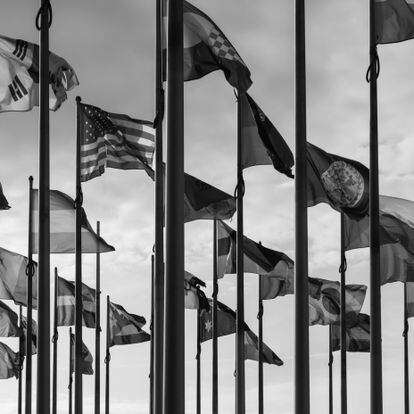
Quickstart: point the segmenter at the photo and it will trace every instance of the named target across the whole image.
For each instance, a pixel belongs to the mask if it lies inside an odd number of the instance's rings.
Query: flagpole
[[[213,283],[212,306],[212,376],[212,414],[218,414],[218,352],[217,329],[217,299],[219,287],[218,284],[218,265],[217,261],[218,253],[218,247],[217,230],[218,222],[216,218],[213,223]]]
[[[264,312],[262,297],[262,291],[261,274],[258,278],[259,283],[258,296],[259,294],[258,303],[258,316],[257,314],[258,322],[258,354],[259,352],[258,361],[258,414],[263,414],[264,410],[264,401],[263,378],[263,310]]]
[[[295,176],[295,409],[294,414],[309,414],[310,409],[309,382],[309,350],[308,269],[308,240],[307,217],[307,180],[306,139],[306,69],[305,46],[305,0],[295,0],[295,163],[296,167]]]
[[[244,232],[243,225],[243,205],[244,185],[242,165],[241,121],[241,109],[240,94],[242,93],[239,89],[237,92],[237,185],[236,189],[237,221],[237,254],[236,262],[237,284],[236,334],[236,382],[235,405],[235,410],[236,414],[245,414],[245,368],[244,345],[244,265],[243,242],[243,236]]]
[[[341,414],[347,414],[347,366],[346,343],[346,299],[345,295],[346,287],[346,268],[347,266],[345,252],[345,220],[344,213],[341,212],[340,216],[341,246],[341,259],[340,272],[341,278],[340,283],[341,289],[340,293],[341,297],[340,302],[340,338],[341,348],[340,352],[341,360]]]
[[[201,315],[201,313],[200,304],[197,310],[197,352],[196,357],[197,365],[196,363],[197,369],[197,376],[196,374],[197,381],[197,385],[196,406],[196,414],[201,414],[201,363],[200,359],[201,353],[201,337],[200,335],[201,331],[200,321]]]
[[[26,366],[25,389],[25,414],[31,414],[32,406],[32,312],[33,278],[35,271],[33,260],[32,222],[33,198],[33,177],[29,175],[29,206],[28,229],[28,263],[26,268],[27,282],[27,321],[26,344]]]
[[[96,308],[95,331],[95,410],[95,414],[100,414],[100,360],[101,356],[100,351],[100,335],[101,331],[100,320],[100,297],[101,293],[100,288],[100,245],[99,241],[100,235],[100,221],[97,221],[96,225],[97,229],[98,243],[97,242],[96,265],[96,285],[95,296]]]
[[[69,393],[69,414],[72,414],[72,395],[73,375],[74,368],[73,365],[73,355],[72,334],[72,327],[70,327],[69,330],[69,346],[70,344],[69,353],[69,387],[68,385]]]
[[[49,27],[51,23],[51,5],[49,0],[40,0],[41,5],[37,17],[40,17],[40,72],[39,127],[39,204],[38,221],[39,225],[38,240],[38,274],[43,276],[37,278],[38,306],[38,352],[37,387],[36,400],[37,414],[50,413],[50,283],[50,159],[49,154],[50,150],[49,139]]]
[[[409,330],[408,315],[408,305],[407,290],[407,286],[404,282],[404,330],[403,334],[404,340],[404,393],[405,409],[404,414],[410,414],[409,405],[409,400],[410,396],[409,391],[409,363],[408,334]]]
[[[109,344],[110,346],[110,333],[109,312],[109,308],[110,300],[108,294],[107,296],[107,312],[106,335],[106,355],[104,363],[105,362],[106,366],[105,385],[105,414],[109,414],[109,384],[110,386],[109,380],[110,366],[109,368],[111,358]]]
[[[53,357],[52,380],[52,414],[57,414],[57,350],[58,334],[57,321],[58,317],[57,312],[57,308],[58,276],[57,269],[55,266],[54,273],[54,326],[52,339],[53,347]]]
[[[22,382],[23,362],[24,358],[23,355],[23,351],[24,347],[23,338],[22,316],[22,307],[20,304],[19,309],[19,319],[20,327],[22,331],[22,335],[19,338],[19,366],[18,387],[18,411],[17,409],[18,414],[22,414]]]
[[[183,209],[184,189],[184,119],[183,96],[183,0],[170,0],[168,15],[168,96],[167,109],[168,116],[167,129],[167,160],[166,187],[167,191],[166,202],[166,272],[165,289],[169,294],[165,298],[164,379],[164,402],[163,408],[164,414],[185,413],[185,353],[184,334],[185,330],[184,317],[184,292],[183,285],[184,263],[184,213]]]
[[[154,270],[155,265],[154,254],[151,254],[151,284],[152,288],[151,295],[151,318],[150,329],[151,333],[150,342],[150,376],[149,374],[150,383],[149,410],[150,414],[154,414],[154,363],[155,365],[154,356],[154,346],[155,348],[154,339],[154,308],[155,286],[155,268]]]
[[[330,323],[329,326],[329,358],[328,362],[329,370],[329,414],[333,414],[333,371],[332,367],[333,363],[333,357],[332,336],[332,327]]]
[[[378,124],[377,91],[377,81],[379,66],[376,45],[375,10],[375,0],[369,0],[370,10],[370,68],[368,69],[367,78],[370,84],[370,168],[369,191],[370,241],[370,289],[371,335],[370,372],[370,398],[371,402],[370,406],[371,414],[383,414],[383,409],[382,376],[381,313],[381,298],[380,281],[378,277],[380,273],[379,223],[379,185],[378,162]]]
[[[75,202],[76,214],[75,249],[75,393],[74,391],[75,402],[74,406],[75,410],[75,414],[82,414],[83,408],[83,398],[82,394],[83,382],[81,364],[82,366],[82,277],[82,252],[81,233],[82,211],[82,206],[83,198],[81,185],[80,170],[80,105],[81,99],[78,95],[76,98],[77,108],[77,134],[76,157],[76,198]]]

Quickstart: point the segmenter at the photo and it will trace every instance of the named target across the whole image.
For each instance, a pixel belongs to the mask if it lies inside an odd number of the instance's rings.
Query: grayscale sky
[[[154,89],[155,1],[135,0],[54,0],[50,49],[68,60],[77,72],[80,84],[56,113],[51,113],[51,188],[75,195],[76,96],[103,109],[149,120],[154,119]],[[307,0],[307,129],[309,141],[326,150],[368,164],[369,110],[369,87],[364,78],[368,63],[368,1]],[[154,231],[154,185],[143,171],[121,171],[109,169],[105,174],[84,184],[84,206],[92,226],[100,219],[102,236],[117,249],[102,256],[102,303],[107,295],[131,312],[150,318],[150,260]],[[294,9],[292,0],[194,0],[193,4],[208,14],[229,38],[251,71],[253,84],[249,91],[294,151]],[[187,172],[232,194],[236,181],[236,103],[232,88],[219,71],[185,84],[185,167]],[[408,199],[413,198],[414,171],[412,159],[414,83],[412,79],[414,40],[380,47],[381,72],[379,82],[380,193]],[[28,176],[33,175],[38,186],[38,108],[26,113],[4,113],[0,115],[1,160],[0,179],[12,209],[0,213],[0,246],[22,254],[27,252]],[[294,258],[294,182],[267,165],[245,170],[245,235]],[[294,333],[294,296],[289,296],[265,302],[264,321],[264,340],[284,362],[283,367],[265,366],[265,412],[293,414]],[[111,376],[111,413],[116,414],[143,414],[149,411],[149,343],[112,347]],[[384,412],[402,412],[403,406],[403,289],[401,283],[382,287]],[[338,280],[340,215],[324,204],[309,209],[309,276]],[[328,327],[310,327],[311,412],[328,414]],[[198,221],[186,225],[186,269],[207,282],[207,294],[212,292],[212,221]],[[39,2],[24,0],[2,0],[0,17],[1,34],[38,43],[38,35],[34,22]],[[369,409],[369,354],[348,354],[348,408],[354,414],[366,414]],[[222,413],[234,413],[234,336],[219,338],[219,408]],[[186,312],[186,413],[195,413],[196,334],[194,310]],[[58,413],[66,413],[68,401],[68,328],[59,328]],[[368,284],[368,250],[364,249],[348,253],[347,282]],[[211,412],[211,342],[202,346],[202,413]],[[257,276],[246,275],[245,303],[246,322],[257,332]],[[250,414],[257,412],[257,363],[246,360],[246,411]],[[4,414],[16,413],[17,380],[9,379],[0,382],[0,411]],[[51,263],[63,278],[74,279],[74,255],[52,255]],[[219,299],[234,309],[236,300],[235,276],[229,275],[220,281]],[[94,400],[93,377],[84,376],[84,413],[92,414]],[[95,257],[84,255],[84,281],[94,288]],[[335,412],[340,408],[339,357],[337,353],[334,364],[334,388]],[[84,329],[84,342],[94,352],[94,330]],[[18,339],[4,339],[16,351]],[[369,313],[369,291],[362,311]],[[103,308],[101,324],[104,328],[106,312]],[[102,409],[104,385],[102,376]]]

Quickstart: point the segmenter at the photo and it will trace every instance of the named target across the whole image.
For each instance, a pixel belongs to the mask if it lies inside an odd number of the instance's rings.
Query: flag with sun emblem
[[[308,142],[307,145],[307,176],[308,184],[307,189],[308,203],[308,207],[314,206],[320,203],[327,203],[334,209],[343,212],[352,218],[359,219],[363,217],[368,213],[369,207],[369,170],[362,164],[356,161],[328,153]]]

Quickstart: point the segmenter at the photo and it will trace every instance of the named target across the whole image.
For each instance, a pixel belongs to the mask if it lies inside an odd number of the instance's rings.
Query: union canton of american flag
[[[134,119],[126,115],[107,112],[95,106],[83,104],[79,104],[79,124],[81,149],[80,157],[81,181],[87,181],[103,174],[106,167],[126,170],[131,169],[146,169],[152,163],[155,146],[155,132],[151,122]]]

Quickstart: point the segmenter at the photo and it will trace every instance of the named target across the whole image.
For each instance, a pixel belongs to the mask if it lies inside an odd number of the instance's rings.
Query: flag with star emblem
[[[0,343],[0,379],[6,379],[10,378],[14,376],[18,378],[20,371],[20,357],[18,353],[13,351],[9,346],[1,342]]]
[[[93,359],[92,355],[87,347],[83,341],[82,342],[82,355],[80,367],[81,369],[81,373],[84,375],[93,375],[94,372],[93,367]],[[73,351],[71,352],[72,358],[71,365],[70,363],[71,369],[71,373],[75,372],[74,371],[75,361],[74,363],[75,355],[75,336],[72,332],[71,337],[71,347],[73,347]]]
[[[1,183],[0,184],[0,210],[6,210],[10,209],[10,207],[6,198],[4,195],[3,190]]]
[[[120,305],[110,302],[109,305],[109,339],[110,337],[109,346],[146,342],[150,340],[150,335],[140,328],[145,325],[146,321],[144,317],[129,313]]]
[[[199,287],[206,287],[206,283],[189,272],[185,271],[184,278],[185,307],[185,308],[190,309],[204,309],[209,310],[209,303],[207,298],[204,292]]]
[[[359,219],[367,215],[369,207],[369,170],[362,164],[356,161],[328,153],[308,142],[307,145],[307,189],[308,207],[314,206],[320,203],[327,203],[334,209],[342,212],[354,219]]]
[[[81,154],[81,181],[87,181],[103,174],[106,167],[125,170],[134,169],[145,169],[152,163],[155,146],[155,132],[151,122],[134,119],[126,115],[107,112],[95,106],[83,104],[79,104],[78,119],[80,132]]]
[[[5,302],[0,301],[0,337],[16,337],[22,335],[22,331],[19,326],[18,319],[18,315],[4,303]]]
[[[37,326],[36,322],[32,318],[32,354],[36,354],[37,352]],[[23,330],[23,334],[24,342],[26,345],[27,329],[27,318],[23,315],[22,314],[21,325]],[[26,346],[24,346],[23,349],[23,355],[26,355]]]
[[[346,352],[370,352],[370,317],[366,314],[360,313],[346,318]],[[337,351],[340,350],[340,324],[332,324],[332,334],[331,338],[333,351]]]
[[[11,111],[29,111],[35,106],[39,106],[39,46],[35,44],[19,39],[14,39],[4,36],[0,36],[0,112]],[[79,84],[76,73],[66,60],[49,51],[49,109],[54,111],[58,109],[67,97],[66,92],[72,89]]]
[[[291,168],[294,166],[294,157],[289,147],[281,135],[263,112],[249,94],[243,92],[239,97],[241,108],[241,142],[242,168],[258,165],[272,165],[275,169],[293,179]]]
[[[256,334],[255,334],[249,329],[244,332],[244,342],[245,358],[250,360],[259,361],[259,340]],[[264,363],[272,364],[279,366],[283,365],[283,361],[262,341],[263,350],[262,348],[262,359]]]

